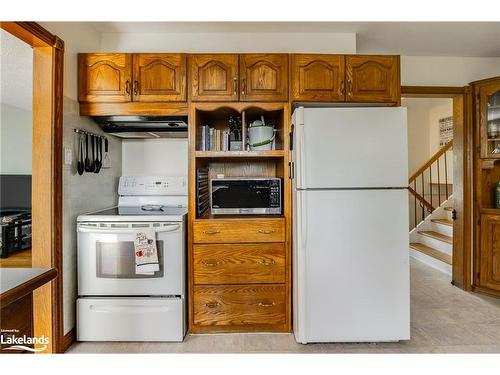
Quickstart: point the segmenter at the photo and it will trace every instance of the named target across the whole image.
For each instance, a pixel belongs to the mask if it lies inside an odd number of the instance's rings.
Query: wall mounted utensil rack
[[[76,129],[75,127],[74,132],[79,134],[93,136],[98,138],[107,139],[107,137],[102,135],[100,135],[90,132],[80,129]]]

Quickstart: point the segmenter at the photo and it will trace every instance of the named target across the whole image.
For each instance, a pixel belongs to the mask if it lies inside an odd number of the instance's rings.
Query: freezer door
[[[294,158],[296,170],[297,187],[301,189],[318,188],[395,187],[407,186],[408,175],[407,124],[406,108],[300,108],[296,110],[292,119],[295,133]]]
[[[294,232],[294,330],[297,341],[302,343],[315,342],[371,342],[404,340],[410,338],[408,215],[407,192],[403,190],[352,190],[324,191],[296,191],[294,199],[296,207],[295,214],[300,217]]]

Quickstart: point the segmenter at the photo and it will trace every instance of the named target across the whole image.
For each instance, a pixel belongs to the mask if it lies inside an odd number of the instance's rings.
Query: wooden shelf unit
[[[189,209],[188,217],[189,317],[190,333],[227,332],[291,332],[291,184],[288,165],[290,158],[289,134],[291,113],[289,103],[192,103],[189,118]],[[234,177],[280,177],[283,182],[283,215],[212,215],[209,211],[197,218],[196,195],[196,172],[198,168],[208,169],[209,178],[214,178],[219,174]],[[242,114],[244,122],[259,118],[262,113],[267,123],[271,123],[278,129],[275,151],[202,151],[199,133],[202,125],[207,125],[221,129],[227,127],[228,116]],[[254,281],[255,269],[259,270],[259,282]],[[284,276],[276,280],[275,273]],[[239,275],[233,276],[236,268]],[[207,258],[209,249],[211,256]]]

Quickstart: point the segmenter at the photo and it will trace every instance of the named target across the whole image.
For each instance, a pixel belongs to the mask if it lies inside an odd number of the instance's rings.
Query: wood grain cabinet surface
[[[132,57],[130,54],[118,53],[109,54],[101,53],[97,54],[79,54],[78,58],[79,98],[79,102],[90,102],[96,103],[100,102],[115,103],[131,102],[131,94]]]
[[[186,101],[186,56],[182,54],[134,54],[133,59],[133,82],[132,87],[133,101],[146,102]]]
[[[33,296],[31,292],[25,296],[5,306],[2,306],[0,312],[1,319],[0,324],[0,329],[4,332],[5,342],[8,336],[21,337],[25,335],[28,337],[32,337],[34,328],[33,311]],[[32,353],[26,350],[3,350],[10,345],[2,344],[0,348],[0,354],[27,353],[25,354]],[[33,348],[32,344],[26,346]]]
[[[191,100],[196,101],[238,101],[238,54],[195,54],[189,56],[189,66],[191,85]]]
[[[279,102],[288,100],[288,54],[244,54],[240,56],[240,101],[246,101]]]
[[[480,286],[486,288],[500,292],[500,216],[496,215],[482,215],[481,220],[481,229],[480,255],[480,277],[479,282]]]
[[[212,326],[221,327],[224,332],[230,329],[245,331],[252,331],[252,325],[268,331],[281,330],[286,323],[286,290],[285,285],[266,284],[266,285],[222,286],[194,286],[194,323],[200,326]]]
[[[285,226],[284,219],[264,218],[260,220],[250,220],[246,219],[236,220],[201,220],[193,223],[193,237],[194,243],[254,243],[281,242],[285,242]]]
[[[347,102],[385,103],[389,102],[396,103],[400,103],[400,79],[399,56],[384,56],[362,55],[348,55],[346,59],[347,91]]]
[[[291,100],[296,101],[340,102],[345,101],[345,57],[341,55],[311,54],[295,54],[291,56]]]
[[[244,284],[267,283],[285,283],[285,271],[286,256],[284,243],[265,243],[263,244],[227,244],[193,245],[193,275],[195,284]]]

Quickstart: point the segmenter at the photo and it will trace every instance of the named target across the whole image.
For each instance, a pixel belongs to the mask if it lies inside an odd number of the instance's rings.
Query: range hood
[[[92,118],[102,127],[103,131],[121,138],[135,139],[158,138],[187,138],[188,132],[187,117],[183,116],[101,116]]]

